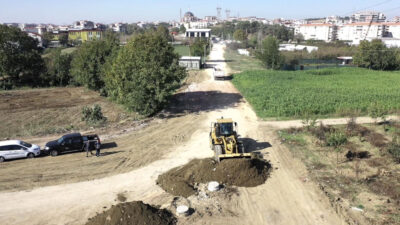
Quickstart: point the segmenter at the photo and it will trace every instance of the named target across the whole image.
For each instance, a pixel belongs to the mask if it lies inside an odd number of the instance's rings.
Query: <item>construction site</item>
[[[356,224],[347,214],[337,209],[317,183],[307,179],[309,172],[301,160],[293,156],[278,134],[277,130],[301,126],[301,121],[264,121],[258,118],[249,104],[228,79],[214,79],[214,69],[205,69],[188,78],[187,82],[174,96],[169,106],[152,118],[133,122],[123,120],[120,126],[98,131],[106,148],[102,154],[107,157],[84,158],[84,153],[79,153],[34,159],[24,163],[16,160],[1,164],[0,189],[0,217],[3,224],[86,224],[90,225],[111,224],[298,224]],[[214,44],[207,63],[227,75],[232,74],[224,59],[225,44]],[[54,137],[33,137],[29,140],[41,144]],[[345,124],[346,119],[327,122],[334,124]]]

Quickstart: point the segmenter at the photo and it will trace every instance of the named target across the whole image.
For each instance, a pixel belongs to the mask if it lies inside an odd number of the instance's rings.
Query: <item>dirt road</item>
[[[206,81],[190,84],[183,93],[178,94],[176,101],[182,101],[183,107],[170,110],[178,115],[183,112],[202,116],[196,118],[191,125],[196,128],[189,138],[177,146],[166,149],[159,145],[159,151],[166,151],[162,158],[142,167],[129,172],[91,181],[37,188],[30,191],[10,192],[0,192],[0,216],[3,224],[83,224],[88,218],[116,203],[116,194],[125,193],[129,200],[142,200],[148,203],[167,206],[173,198],[156,185],[155,181],[158,175],[174,167],[183,165],[193,158],[201,158],[210,157],[214,154],[208,147],[208,135],[210,122],[221,116],[233,118],[239,125],[239,132],[245,139],[248,150],[261,152],[271,163],[274,168],[270,178],[262,185],[252,188],[239,188],[239,195],[234,204],[228,207],[237,217],[218,215],[205,217],[192,221],[181,220],[180,224],[312,224],[345,224],[343,220],[337,216],[331,208],[327,199],[314,183],[307,181],[307,172],[304,166],[300,161],[293,159],[288,150],[280,144],[273,127],[267,122],[259,121],[254,112],[229,81],[213,81],[210,70],[209,77]],[[215,44],[210,56],[210,63],[217,64],[222,68],[226,67],[223,58],[224,46]]]

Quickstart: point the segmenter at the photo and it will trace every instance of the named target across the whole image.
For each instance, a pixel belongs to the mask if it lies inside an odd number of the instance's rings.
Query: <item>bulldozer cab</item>
[[[227,119],[221,118],[211,124],[210,141],[210,146],[213,151],[214,149],[216,160],[219,161],[224,158],[235,158],[250,157],[250,154],[245,152],[243,144],[239,139],[238,132],[238,127],[236,122],[231,119]]]
[[[217,123],[213,123],[212,127],[214,127],[215,128],[216,136],[225,136],[225,137],[229,136],[236,135],[237,131],[237,123],[232,121],[233,120],[218,120]]]

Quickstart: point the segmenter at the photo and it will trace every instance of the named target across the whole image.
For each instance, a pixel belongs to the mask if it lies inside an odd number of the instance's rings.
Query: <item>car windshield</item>
[[[223,135],[231,135],[233,132],[233,127],[232,123],[221,123],[220,126],[220,134]]]
[[[21,141],[20,144],[28,148],[32,147],[32,144]]]
[[[59,144],[60,144],[64,141],[63,137],[62,137],[58,139],[57,142]]]

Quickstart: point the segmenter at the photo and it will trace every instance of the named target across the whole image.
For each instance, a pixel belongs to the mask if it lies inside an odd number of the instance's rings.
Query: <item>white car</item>
[[[24,158],[33,158],[40,155],[40,147],[37,145],[30,144],[19,140],[8,140],[6,141],[0,141],[0,162],[4,162],[4,161],[9,159]]]

